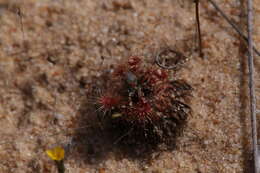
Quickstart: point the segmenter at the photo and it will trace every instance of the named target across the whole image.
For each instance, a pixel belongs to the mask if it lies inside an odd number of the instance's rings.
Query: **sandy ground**
[[[247,71],[246,50],[244,42],[216,12],[207,1],[201,1],[201,22],[205,59],[199,58],[196,49],[196,30],[194,16],[194,5],[191,0],[98,0],[79,0],[75,1],[63,0],[35,0],[17,1],[0,0],[0,135],[1,139],[0,150],[0,173],[37,173],[56,172],[55,166],[43,151],[57,145],[69,146],[69,150],[66,154],[65,164],[67,172],[76,173],[93,173],[105,171],[106,173],[231,173],[250,172],[251,149],[250,144],[250,120],[248,112],[247,95]],[[187,126],[182,136],[178,138],[177,147],[169,151],[154,151],[147,157],[132,157],[110,142],[101,127],[99,131],[94,131],[87,127],[83,130],[88,134],[83,141],[73,141],[74,128],[79,127],[78,119],[83,117],[86,126],[92,126],[95,113],[87,112],[90,98],[86,93],[90,87],[99,82],[99,76],[114,63],[124,59],[131,55],[142,55],[148,63],[154,63],[153,59],[156,52],[168,46],[174,48],[189,57],[189,61],[173,77],[187,80],[194,88],[191,104],[193,112],[189,118]],[[219,6],[244,30],[246,22],[245,13],[246,8],[244,0],[236,1],[216,0]],[[255,29],[254,36],[256,47],[260,48],[260,1],[254,1],[255,13]],[[260,62],[256,59],[256,71],[260,72]],[[260,81],[256,80],[256,85],[258,94]],[[22,19],[19,15],[19,7]],[[260,74],[255,76],[259,79]]]

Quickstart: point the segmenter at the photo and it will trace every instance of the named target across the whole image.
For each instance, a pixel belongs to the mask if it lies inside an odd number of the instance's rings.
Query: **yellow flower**
[[[59,146],[58,146],[54,148],[49,150],[46,150],[46,154],[53,160],[60,161],[64,159],[65,152],[63,148]]]

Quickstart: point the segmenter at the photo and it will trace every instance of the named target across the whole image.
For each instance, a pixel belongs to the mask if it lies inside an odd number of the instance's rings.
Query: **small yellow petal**
[[[122,114],[120,113],[114,113],[113,115],[112,113],[112,118],[118,118],[122,116]]]
[[[63,148],[58,146],[54,148],[49,150],[46,150],[46,154],[53,160],[55,160],[59,161],[64,159],[65,152]]]

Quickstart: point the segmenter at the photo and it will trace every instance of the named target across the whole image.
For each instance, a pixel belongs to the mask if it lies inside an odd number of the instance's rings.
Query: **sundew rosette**
[[[173,79],[175,80],[170,80],[169,75],[169,71],[160,68],[154,65],[144,65],[140,57],[135,56],[131,56],[126,63],[116,65],[113,71],[106,82],[108,87],[104,89],[97,99],[98,108],[104,115],[103,117],[107,118],[112,125],[116,132],[123,136],[120,141],[128,144],[131,143],[147,143],[156,144],[174,139],[181,130],[186,121],[191,109],[188,104],[189,99],[191,95],[192,87],[183,80]]]

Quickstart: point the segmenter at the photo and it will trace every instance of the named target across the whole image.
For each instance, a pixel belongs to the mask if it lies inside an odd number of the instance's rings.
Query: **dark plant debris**
[[[165,48],[167,49],[161,49],[163,50],[159,51],[155,59],[156,64],[160,67],[164,69],[173,70],[177,70],[177,68],[180,68],[188,59],[187,57],[180,52],[177,51],[170,48]]]

